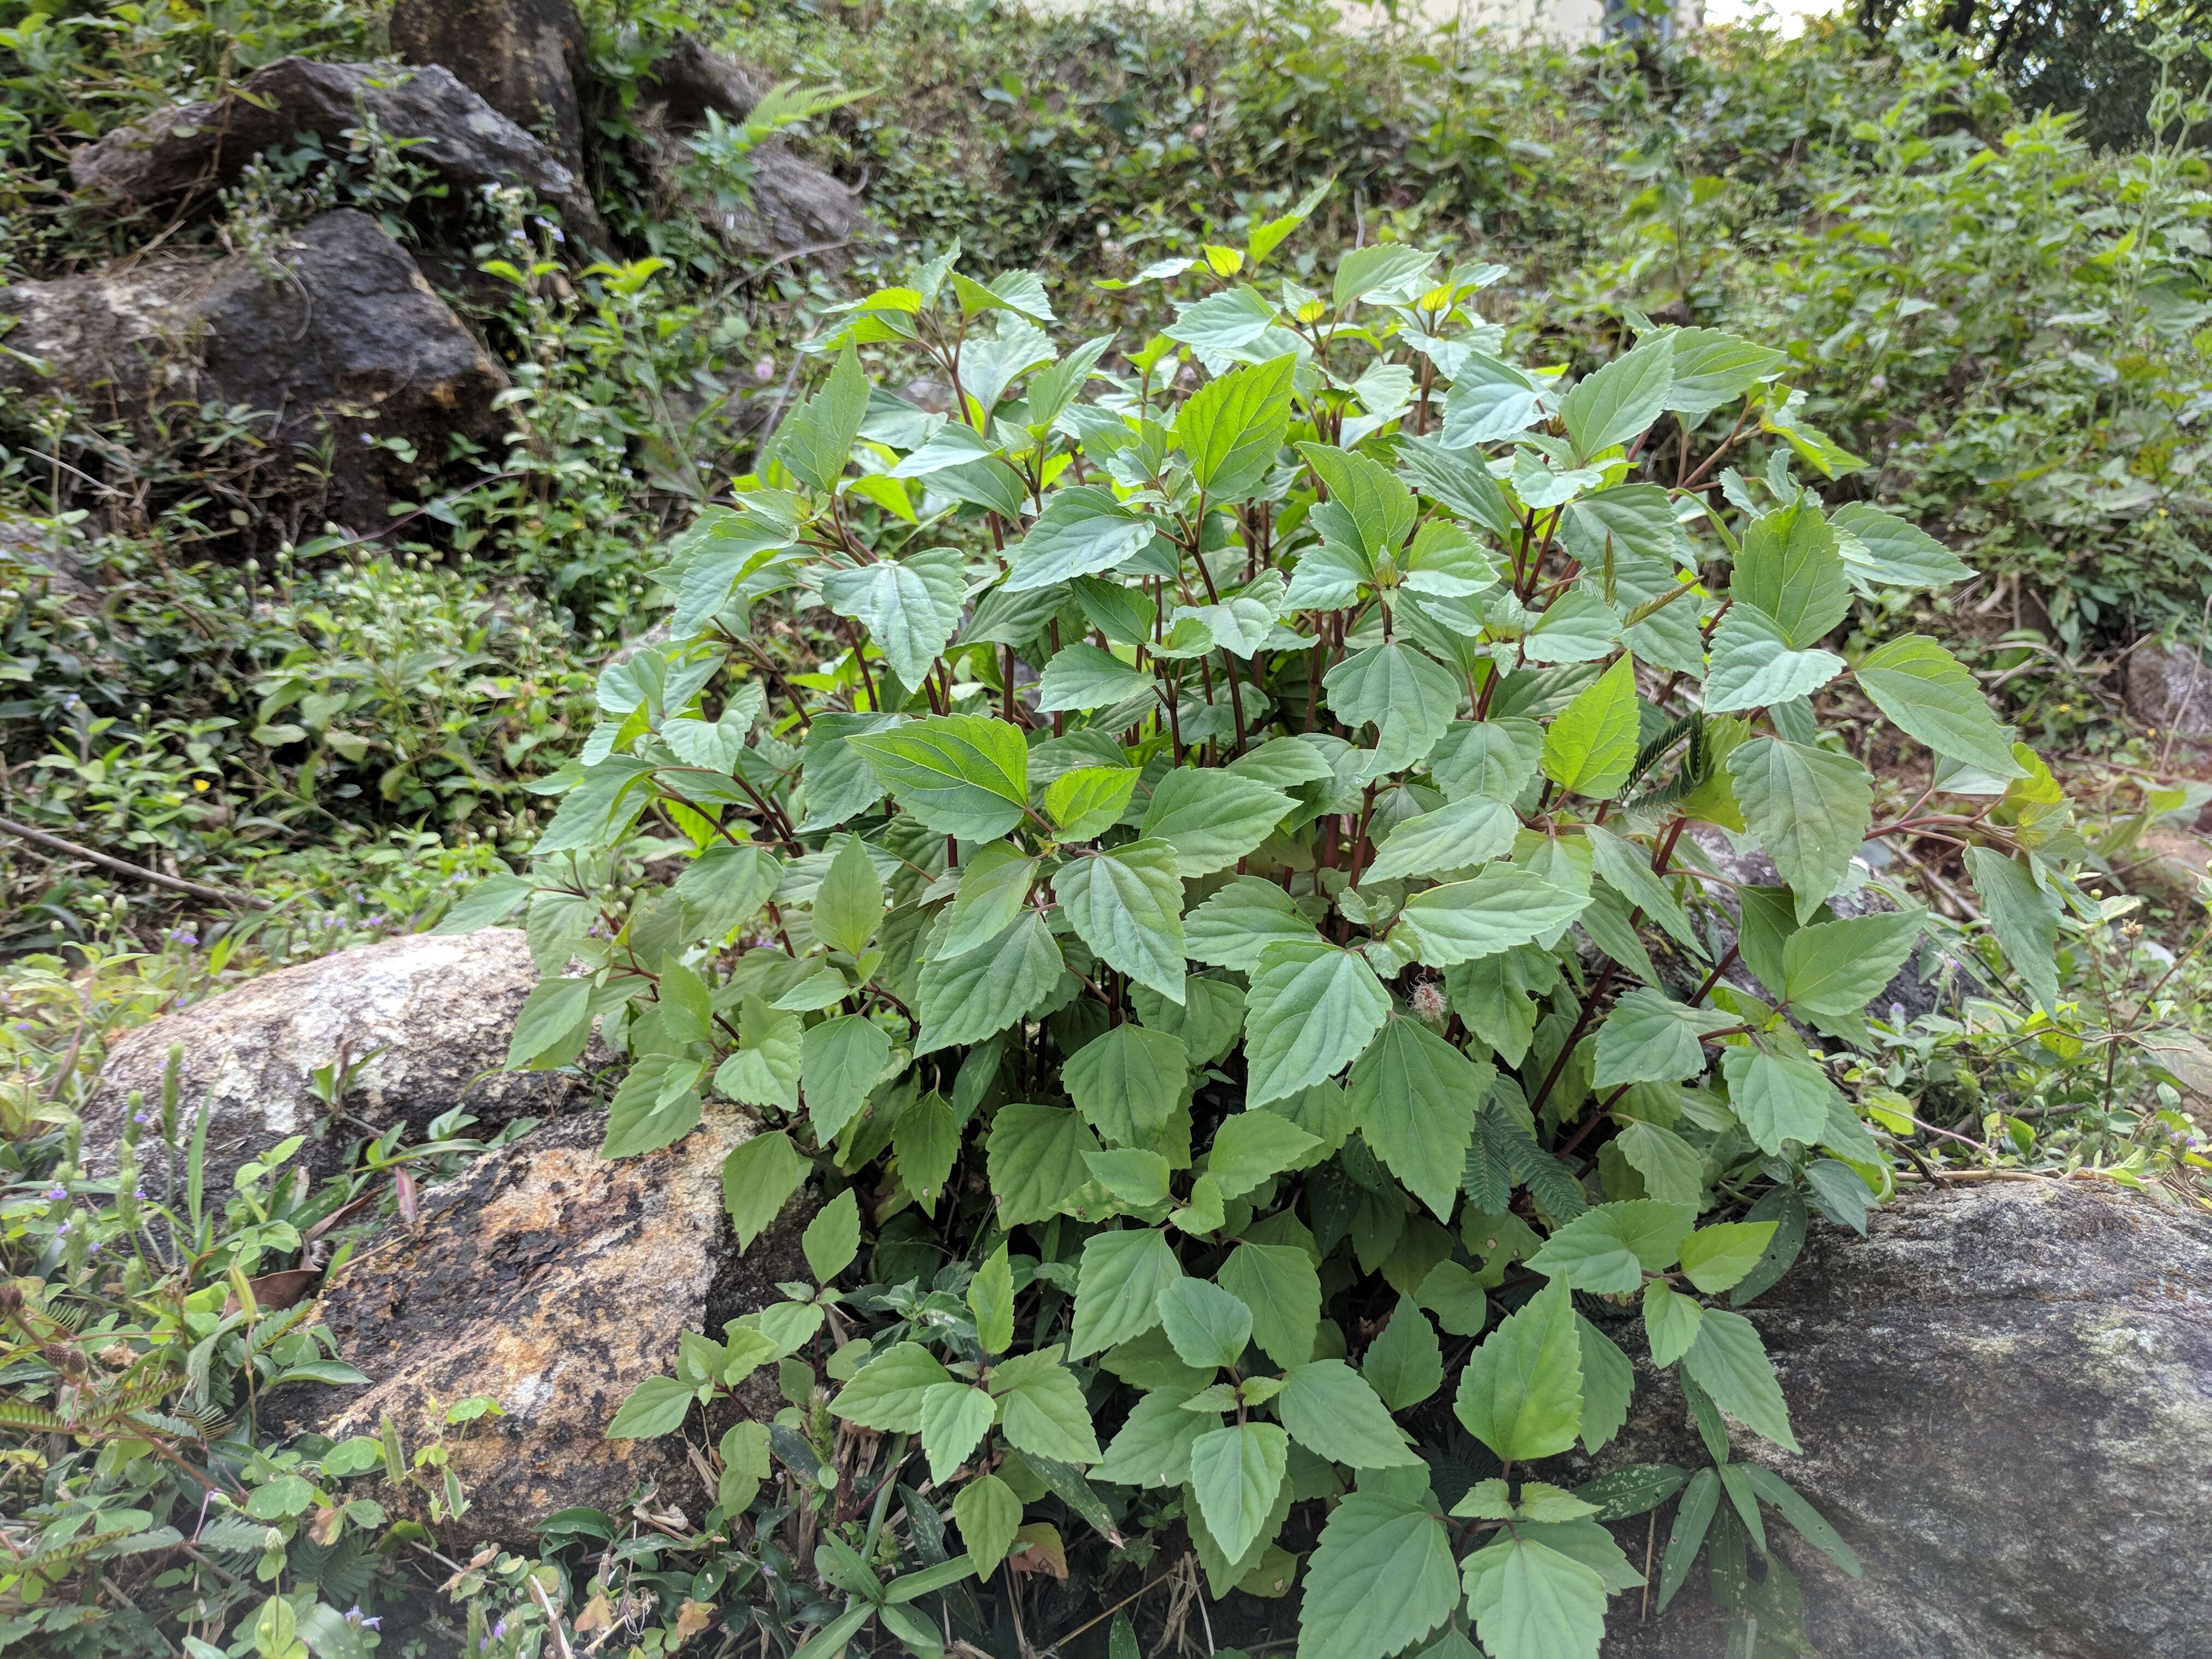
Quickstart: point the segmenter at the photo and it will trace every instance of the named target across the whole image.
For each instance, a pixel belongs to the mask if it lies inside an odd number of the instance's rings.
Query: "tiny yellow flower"
[[[201,778],[194,778],[192,781],[192,787],[195,792],[204,793],[210,787],[208,781]]]

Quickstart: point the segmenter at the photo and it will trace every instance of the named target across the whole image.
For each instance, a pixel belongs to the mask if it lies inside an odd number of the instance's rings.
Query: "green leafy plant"
[[[1643,1580],[1601,1525],[1685,1494],[1661,1599],[1680,1584],[1726,1493],[1753,1540],[1763,1501],[1855,1567],[1794,1492],[1730,1462],[1725,1422],[1794,1450],[1787,1405],[1741,1304],[1788,1267],[1813,1209],[1855,1224],[1887,1182],[1886,1161],[1830,1073],[1869,1036],[1862,1012],[1916,956],[1921,908],[1829,902],[1866,880],[1860,845],[1909,830],[1970,842],[1997,939],[2033,981],[2062,912],[2096,913],[2062,867],[2082,851],[2055,785],[1941,641],[1912,635],[1850,659],[1826,647],[1858,592],[1942,586],[1964,570],[1905,520],[1800,480],[1853,464],[1799,416],[1778,354],[1712,330],[1657,329],[1581,380],[1507,362],[1475,296],[1502,273],[1389,243],[1346,254],[1327,293],[1257,277],[1298,211],[1206,257],[1218,285],[1112,369],[1111,337],[1057,351],[1034,276],[967,276],[953,249],[849,307],[817,345],[834,366],[777,434],[764,471],[672,548],[672,638],[601,676],[599,725],[525,875],[478,888],[448,927],[523,912],[546,978],[520,1017],[513,1063],[566,1064],[597,1024],[631,1063],[611,1107],[605,1152],[629,1157],[685,1136],[715,1096],[763,1115],[724,1177],[740,1243],[767,1230],[811,1176],[839,1189],[825,1280],[852,1255],[866,1199],[884,1272],[893,1236],[941,1240],[940,1313],[844,1362],[830,1416],[918,1447],[980,1572],[1013,1547],[1030,1472],[1115,1543],[1181,1524],[1217,1593],[1291,1569],[1281,1540],[1294,1504],[1327,1510],[1304,1575],[1301,1651],[1381,1658],[1450,1625],[1502,1658],[1597,1650],[1608,1597]],[[1543,1480],[1546,1460],[1610,1442],[1633,1407],[1629,1360],[1588,1309],[1640,1307],[1653,1361],[1680,1376],[1716,1463],[1696,1477],[1650,1469],[1577,1497]],[[631,1398],[613,1432],[657,1432],[789,1345],[732,1328],[732,1342]],[[1853,690],[1932,757],[1929,788],[1904,804],[1824,730],[1823,709]],[[814,673],[768,677],[736,648],[770,607],[833,618],[845,648]],[[684,872],[624,910],[593,878],[650,825]],[[1444,1395],[1493,1473],[1471,1484],[1406,1431]],[[948,416],[871,387],[861,351],[933,365],[953,390]],[[1738,887],[1711,872],[1693,823],[1763,847],[1782,882]],[[854,1601],[834,1640],[892,1603],[823,1543]],[[1774,447],[1751,477],[1723,465],[1751,432]]]

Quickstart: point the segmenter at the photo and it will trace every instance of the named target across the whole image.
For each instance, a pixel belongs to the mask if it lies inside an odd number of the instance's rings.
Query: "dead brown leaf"
[[[715,1611],[714,1604],[687,1599],[681,1605],[672,1635],[672,1645],[679,1647],[691,1637],[704,1630],[710,1622]]]
[[[1020,1527],[1015,1534],[1013,1546],[1006,1563],[1010,1571],[1019,1575],[1042,1574],[1063,1581],[1068,1577],[1065,1545],[1056,1528],[1048,1523],[1036,1522]]]

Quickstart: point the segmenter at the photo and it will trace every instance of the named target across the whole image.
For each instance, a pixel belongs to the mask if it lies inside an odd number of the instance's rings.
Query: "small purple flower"
[[[98,1256],[100,1248],[99,1241],[95,1239],[88,1243],[87,1252],[88,1257]]]
[[[495,1622],[491,1632],[492,1638],[495,1639],[503,1638],[507,1632],[507,1627],[503,1618]]]
[[[71,1223],[65,1220],[59,1224],[57,1229],[56,1235],[57,1238],[68,1237],[72,1230]]]
[[[142,1185],[134,1186],[133,1196],[135,1200],[141,1202],[148,1201],[149,1195]]]
[[[152,1121],[148,1114],[142,1110],[131,1113],[131,1121],[136,1124],[144,1127]]]
[[[1900,1001],[1893,1000],[1889,1006],[1889,1012],[1892,1024],[1901,1025],[1906,1022],[1906,1010],[1904,1004]]]
[[[45,1196],[48,1200],[65,1200],[69,1195],[68,1189],[58,1182],[47,1188]]]

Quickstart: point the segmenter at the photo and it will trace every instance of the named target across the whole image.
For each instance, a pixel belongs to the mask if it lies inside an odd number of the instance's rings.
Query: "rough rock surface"
[[[586,34],[573,0],[396,0],[388,20],[391,50],[410,64],[443,66],[515,125],[541,136],[561,162],[580,179],[584,160],[579,88],[585,82]]]
[[[416,1130],[461,1103],[487,1128],[526,1115],[549,1117],[580,1111],[591,1103],[586,1081],[572,1074],[501,1073],[515,1015],[537,979],[521,930],[495,927],[459,936],[404,935],[276,971],[160,1018],[125,1036],[111,1048],[97,1095],[85,1112],[84,1157],[95,1168],[106,1163],[118,1143],[131,1090],[157,1101],[170,1046],[183,1046],[182,1104],[188,1114],[209,1097],[208,1190],[226,1194],[236,1167],[287,1135],[310,1134],[301,1158],[317,1174],[328,1170],[359,1130],[343,1125],[325,1132],[326,1113],[309,1089],[313,1070],[341,1058],[370,1055],[343,1103],[349,1114],[380,1128],[403,1121]]]
[[[687,36],[657,60],[650,74],[655,87],[636,112],[636,126],[647,141],[657,191],[674,206],[679,203],[712,223],[732,247],[777,258],[808,250],[828,255],[866,230],[866,220],[858,193],[773,139],[755,148],[748,157],[752,168],[748,203],[727,204],[696,199],[678,176],[685,136],[706,125],[710,112],[732,123],[745,120],[770,83],[757,70],[710,51]]]
[[[1835,1526],[1864,1564],[1864,1578],[1852,1582],[1768,1513],[1769,1538],[1796,1573],[1807,1603],[1805,1634],[1821,1659],[2177,1659],[2212,1650],[2212,1600],[2200,1559],[2212,1525],[2212,1220],[2100,1185],[2010,1182],[1910,1192],[1871,1218],[1868,1239],[1819,1225],[1796,1268],[1747,1310],[1776,1363],[1803,1455],[1796,1457],[1739,1430],[1734,1455],[1767,1464],[1796,1486]],[[1708,1603],[1702,1561],[1668,1614],[1638,1629],[1633,1595],[1618,1598],[1607,1654],[1621,1659],[1707,1659],[1727,1650],[1721,1616]],[[1692,1469],[1708,1462],[1675,1389],[1638,1360],[1638,1407],[1603,1464],[1668,1462]],[[1647,1533],[1641,1518],[1619,1530],[1640,1566]],[[1640,1326],[1632,1317],[1613,1334],[1640,1354]]]
[[[2126,659],[2126,698],[2129,712],[2136,720],[2163,732],[2172,731],[2189,737],[2212,734],[2212,659],[2188,647],[2148,641],[2137,647]]]
[[[243,404],[260,413],[264,434],[280,450],[312,454],[328,434],[335,439],[327,510],[362,530],[380,525],[391,498],[415,493],[416,470],[368,438],[404,437],[428,459],[442,459],[450,434],[495,441],[502,423],[492,404],[507,377],[422,276],[414,259],[365,214],[344,209],[316,217],[285,245],[276,281],[243,253],[218,260],[158,258],[117,270],[0,287],[0,318],[13,317],[9,356],[0,357],[0,392],[28,400],[51,390],[69,392],[93,416],[150,428],[159,410],[179,404]],[[52,378],[22,359],[43,359]]]
[[[688,131],[705,125],[710,110],[732,121],[744,119],[773,83],[767,76],[753,67],[708,48],[695,36],[680,36],[650,66],[647,101],[672,128]]]
[[[720,1336],[724,1322],[781,1298],[775,1282],[808,1276],[795,1227],[773,1228],[740,1257],[724,1210],[720,1178],[724,1158],[757,1127],[750,1115],[712,1105],[701,1127],[676,1146],[630,1160],[601,1159],[604,1115],[581,1115],[550,1124],[424,1195],[422,1224],[349,1261],[324,1285],[319,1312],[337,1339],[341,1356],[374,1379],[368,1388],[324,1390],[285,1408],[333,1437],[374,1432],[389,1411],[410,1452],[434,1436],[445,1407],[474,1395],[496,1398],[504,1413],[445,1432],[471,1510],[438,1531],[447,1549],[491,1540],[526,1547],[539,1522],[565,1507],[588,1506],[625,1517],[633,1488],[648,1485],[655,1509],[676,1506],[696,1522],[712,1501],[678,1439],[608,1442],[604,1431],[629,1393],[645,1378],[672,1373],[682,1331]],[[410,1514],[423,1513],[416,1496],[384,1491],[379,1497]]]
[[[73,155],[69,172],[78,191],[137,207],[207,191],[230,182],[255,155],[306,131],[342,149],[344,131],[360,126],[364,111],[386,132],[415,140],[407,155],[462,190],[492,184],[524,185],[586,229],[597,226],[596,214],[576,173],[444,67],[320,62],[291,57],[266,64],[222,100],[185,104],[112,132]]]

